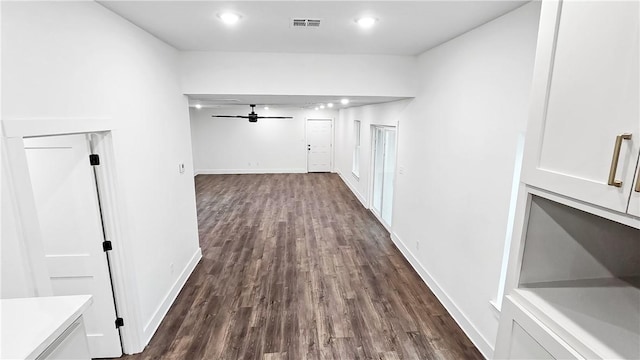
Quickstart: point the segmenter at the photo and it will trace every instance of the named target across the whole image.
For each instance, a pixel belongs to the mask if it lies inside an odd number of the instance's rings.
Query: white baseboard
[[[347,181],[341,172],[338,169],[337,173],[343,181],[356,197],[362,204],[365,208],[368,208],[368,205],[364,197],[349,181]]]
[[[260,169],[257,168],[253,169],[201,169],[195,170],[195,176],[202,174],[204,175],[217,174],[262,174],[285,173],[306,173],[308,170],[301,168],[277,169]]]
[[[393,242],[425,283],[430,289],[457,323],[486,359],[493,359],[494,348],[480,332],[474,326],[446,292],[440,286],[437,282],[421,264],[409,249],[405,245],[395,233],[391,233],[391,238]]]
[[[202,253],[201,248],[198,248],[169,291],[160,305],[156,310],[151,318],[143,329],[143,348],[147,346],[176,298],[202,257]]]

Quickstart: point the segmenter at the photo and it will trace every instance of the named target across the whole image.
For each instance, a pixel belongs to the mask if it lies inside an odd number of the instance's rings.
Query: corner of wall
[[[362,204],[365,208],[369,208],[366,200],[364,196],[358,191],[356,187],[351,184],[339,170],[337,170],[338,175],[339,175],[342,180]]]
[[[494,347],[478,330],[469,319],[468,317],[421,264],[415,256],[398,236],[395,232],[391,232],[391,238],[396,247],[408,261],[412,267],[428,287],[453,318],[460,327],[482,354],[485,358],[490,359],[493,357]]]
[[[202,258],[202,252],[199,246],[183,270],[169,290],[165,297],[156,310],[151,318],[146,324],[143,329],[143,342],[141,352],[148,345],[158,328],[189,278]]]

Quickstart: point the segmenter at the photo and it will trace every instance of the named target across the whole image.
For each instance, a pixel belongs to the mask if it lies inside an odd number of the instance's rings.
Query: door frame
[[[330,172],[333,173],[335,172],[335,153],[334,148],[335,150],[335,123],[334,118],[322,117],[307,117],[305,120],[305,142],[304,146],[305,156],[305,173],[309,173],[308,166],[308,152],[307,148],[308,142],[308,136],[307,132],[308,128],[308,121],[331,121],[331,154],[330,158],[331,158]]]
[[[380,128],[385,129],[394,129],[395,133],[395,140],[396,148],[394,161],[396,165],[394,169],[393,186],[392,213],[393,213],[394,204],[396,199],[395,195],[397,178],[398,160],[398,125],[385,125],[371,124],[370,127],[370,167],[369,174],[370,172],[368,188],[369,186],[369,197],[368,202],[369,210],[388,231],[392,234],[392,224],[387,224],[385,220],[382,217],[382,213],[377,214],[374,208],[374,185],[375,177],[374,173],[375,169],[375,145],[376,129]]]
[[[101,166],[96,168],[96,184],[101,200],[106,237],[116,245],[110,253],[112,286],[115,303],[119,316],[125,319],[126,325],[119,328],[122,347],[125,354],[139,353],[144,347],[142,341],[141,322],[138,316],[140,307],[136,287],[133,259],[126,255],[131,253],[128,249],[131,245],[124,229],[127,220],[122,194],[118,191],[113,141],[114,121],[106,118],[25,118],[1,120],[3,131],[2,138],[4,145],[2,150],[7,153],[3,160],[7,161],[6,171],[11,185],[19,230],[18,232],[27,254],[27,267],[34,284],[33,296],[52,296],[52,290],[45,262],[43,245],[23,139],[27,137],[35,137],[78,134],[91,134],[91,147],[101,155]]]

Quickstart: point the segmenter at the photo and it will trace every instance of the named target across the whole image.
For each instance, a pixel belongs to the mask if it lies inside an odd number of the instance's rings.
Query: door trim
[[[123,351],[127,354],[137,353],[143,350],[140,321],[138,317],[140,307],[136,292],[135,272],[133,271],[133,260],[127,256],[130,243],[126,238],[123,226],[127,217],[123,199],[116,186],[112,132],[115,128],[113,120],[104,118],[26,118],[2,120],[4,150],[8,151],[6,159],[10,182],[13,186],[14,203],[18,205],[16,215],[20,229],[19,233],[25,246],[28,257],[27,261],[35,284],[35,295],[40,296],[52,295],[52,291],[45,262],[42,240],[28,168],[23,138],[27,137],[78,134],[92,134],[92,141],[95,137],[94,149],[99,152],[104,161],[97,172],[98,189],[102,201],[105,232],[117,245],[109,256],[112,260],[111,272],[114,296],[119,315],[125,319],[127,326],[120,328],[121,339]]]
[[[304,145],[305,157],[305,173],[309,173],[308,166],[308,153],[307,149],[308,141],[308,136],[307,132],[308,128],[307,126],[309,121],[331,121],[331,154],[330,158],[331,158],[330,172],[335,174],[335,150],[334,152],[335,146],[335,125],[334,118],[323,118],[307,117],[305,120],[305,141]]]
[[[370,159],[369,174],[370,174],[368,184],[369,189],[368,194],[369,192],[368,206],[370,211],[387,230],[391,233],[392,231],[392,225],[387,223],[382,218],[382,213],[378,214],[374,209],[374,186],[375,156],[375,136],[376,138],[375,130],[379,128],[384,129],[391,129],[395,131],[395,143],[396,148],[394,161],[396,165],[394,169],[393,186],[392,209],[394,208],[396,199],[395,195],[398,172],[398,125],[383,125],[371,124],[370,127]],[[383,187],[384,185],[384,179],[383,181]]]

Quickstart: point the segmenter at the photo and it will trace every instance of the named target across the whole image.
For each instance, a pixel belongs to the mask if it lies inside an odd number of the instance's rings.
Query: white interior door
[[[374,127],[373,152],[373,176],[372,207],[373,212],[380,218],[387,227],[390,227],[392,222],[392,212],[395,170],[396,152],[396,131],[394,127]]]
[[[104,240],[101,215],[93,169],[89,162],[89,145],[85,134],[25,139],[25,148],[42,235],[46,263],[52,285],[54,295],[69,295],[88,294],[93,295],[93,303],[84,315],[91,356],[95,358],[118,357],[122,355],[119,333],[115,326],[116,313],[107,258],[102,246]]]
[[[332,148],[332,140],[333,136],[332,129],[332,119],[308,119],[306,128],[307,148],[307,162],[308,172],[331,172]]]

